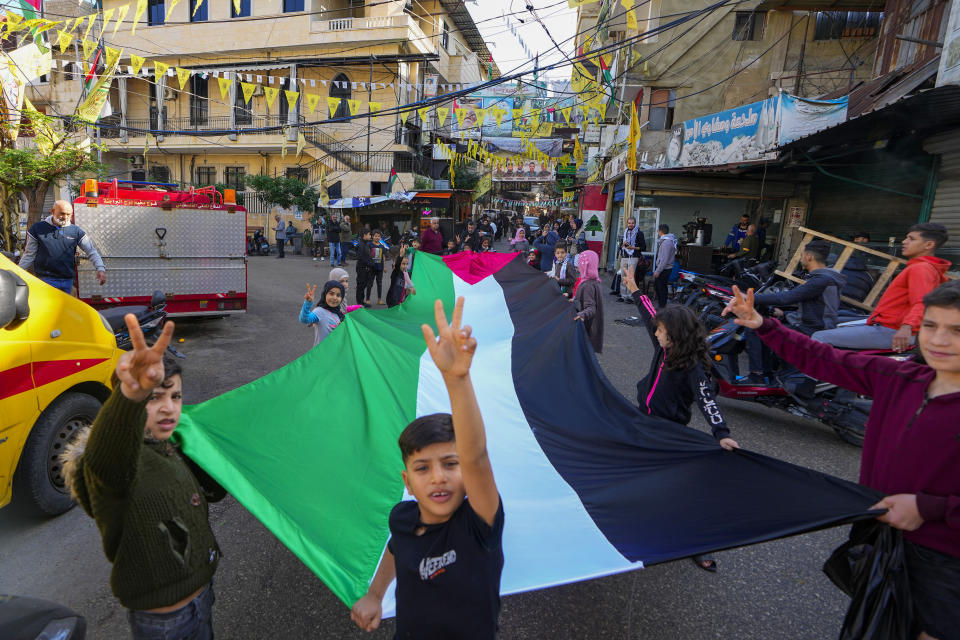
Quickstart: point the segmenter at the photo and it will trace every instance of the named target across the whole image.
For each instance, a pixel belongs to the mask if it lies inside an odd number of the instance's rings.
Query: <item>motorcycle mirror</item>
[[[0,329],[15,322],[25,320],[29,315],[29,305],[28,301],[29,291],[27,283],[14,272],[7,270],[0,270]]]

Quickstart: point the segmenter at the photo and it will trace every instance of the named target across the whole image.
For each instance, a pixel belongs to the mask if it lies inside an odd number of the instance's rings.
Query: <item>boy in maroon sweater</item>
[[[874,398],[866,429],[859,483],[888,494],[872,508],[888,510],[878,519],[904,531],[907,567],[921,639],[951,640],[960,637],[960,430],[960,280],[942,284],[923,298],[924,311],[917,340],[921,352],[928,365],[840,350],[783,327],[777,320],[763,318],[754,308],[752,288],[745,297],[735,286],[735,297],[723,313],[734,312],[737,324],[755,329],[762,340],[781,357],[806,374]]]

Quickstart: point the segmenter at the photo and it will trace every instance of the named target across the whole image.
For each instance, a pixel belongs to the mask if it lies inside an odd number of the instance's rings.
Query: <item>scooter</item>
[[[165,295],[160,291],[154,291],[149,305],[132,305],[107,308],[100,310],[100,314],[114,333],[118,348],[125,350],[132,350],[132,341],[124,319],[127,314],[135,315],[144,337],[148,341],[155,340],[160,334],[167,316]],[[185,358],[183,354],[170,345],[167,349],[170,353],[181,358]]]
[[[712,375],[717,385],[717,395],[731,399],[755,402],[785,411],[800,417],[816,420],[831,427],[846,442],[862,448],[866,422],[872,405],[872,399],[833,384],[816,380],[786,365],[782,366],[776,373],[773,380],[763,384],[738,384],[740,354],[745,351],[744,328],[730,320],[711,331],[707,339],[713,362]],[[864,353],[906,360],[915,357],[912,353],[897,353],[890,351],[864,351]]]

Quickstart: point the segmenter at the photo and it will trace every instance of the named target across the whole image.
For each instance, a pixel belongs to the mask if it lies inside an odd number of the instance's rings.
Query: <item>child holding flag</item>
[[[350,619],[367,632],[378,628],[382,614],[382,599],[390,583],[396,578],[396,637],[423,640],[457,638],[494,639],[498,628],[500,578],[503,565],[502,537],[504,525],[504,512],[487,452],[484,425],[469,372],[477,344],[469,326],[461,327],[464,298],[459,297],[448,325],[441,300],[435,302],[437,334],[427,325],[421,326],[432,360],[441,373],[449,395],[452,413],[421,416],[408,425],[398,439],[405,467],[402,473],[404,484],[417,501],[402,501],[392,509],[389,519],[391,537],[367,594],[353,605]]]

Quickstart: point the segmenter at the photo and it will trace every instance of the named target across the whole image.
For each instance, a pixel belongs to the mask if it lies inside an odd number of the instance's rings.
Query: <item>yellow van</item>
[[[64,486],[59,454],[81,429],[88,428],[111,391],[111,377],[120,354],[113,331],[99,313],[87,304],[44,283],[0,254],[0,508],[10,503],[14,489],[28,498],[40,512],[53,515],[68,511],[74,504]]]

